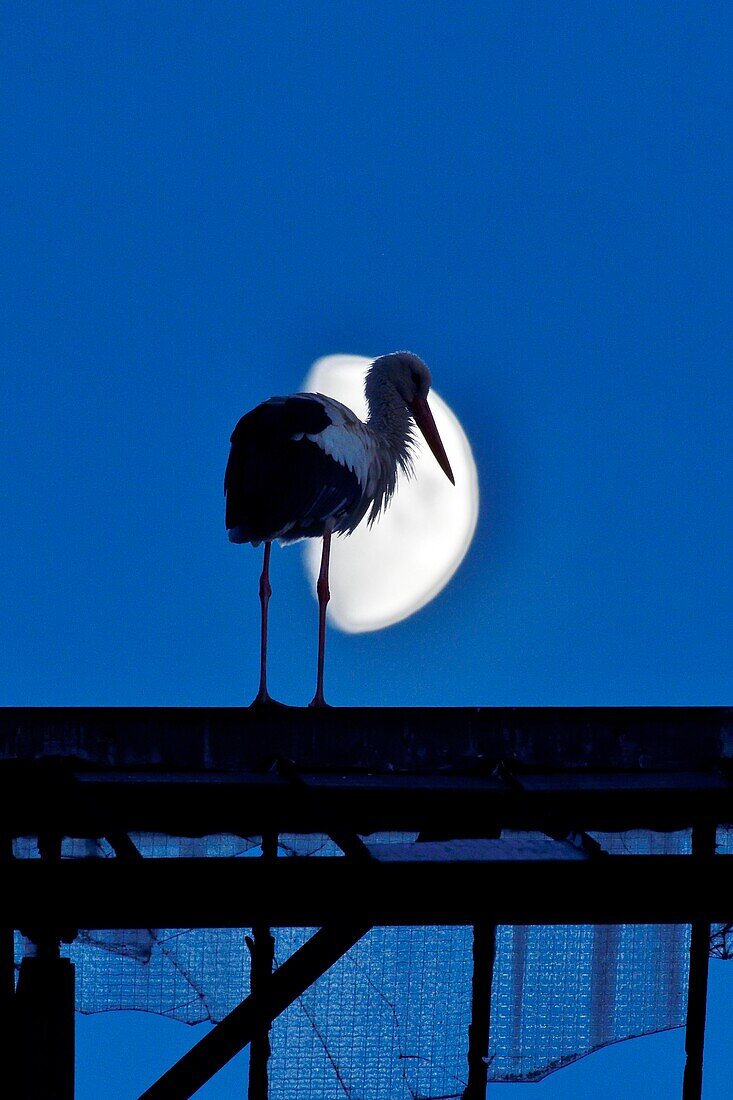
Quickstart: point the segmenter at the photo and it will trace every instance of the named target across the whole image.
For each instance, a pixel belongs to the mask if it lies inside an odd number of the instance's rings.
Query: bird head
[[[409,352],[403,351],[389,354],[375,360],[369,373],[384,382],[392,385],[406,406],[443,471],[451,482],[455,482],[448,458],[438,432],[427,398],[432,381],[431,374],[426,364],[416,355]]]

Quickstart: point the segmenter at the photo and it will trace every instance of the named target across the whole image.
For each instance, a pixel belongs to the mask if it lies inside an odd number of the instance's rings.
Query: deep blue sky
[[[3,284],[0,292],[2,536],[2,702],[10,704],[237,704],[253,695],[256,677],[258,553],[226,544],[221,484],[230,431],[240,414],[269,394],[297,389],[312,359],[335,350],[372,355],[407,346],[424,356],[475,445],[483,505],[474,547],[447,591],[414,618],[379,635],[331,636],[326,691],[337,704],[701,704],[730,702],[731,574],[731,147],[728,138],[730,13],[723,4],[443,3],[21,3],[0,11]],[[314,690],[315,614],[296,549],[273,555],[272,689],[290,702],[306,701]],[[164,1031],[145,1020],[150,1043],[162,1049]],[[629,1078],[619,1096],[649,1095]]]

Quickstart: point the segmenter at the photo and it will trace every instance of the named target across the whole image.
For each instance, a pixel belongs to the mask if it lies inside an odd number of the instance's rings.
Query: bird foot
[[[309,708],[318,709],[332,709],[330,704],[327,703],[322,693],[316,693],[312,701],[308,704]]]
[[[250,705],[249,709],[256,711],[268,711],[282,709],[286,709],[288,705],[275,700],[266,692],[259,692],[258,694]]]

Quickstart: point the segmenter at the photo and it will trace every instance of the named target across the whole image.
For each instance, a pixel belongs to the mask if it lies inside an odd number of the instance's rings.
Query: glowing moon
[[[331,552],[329,617],[332,624],[346,632],[355,633],[380,629],[406,618],[433,599],[449,581],[468,550],[477,524],[479,496],[477,470],[468,440],[452,410],[432,389],[428,400],[455,476],[455,487],[448,481],[417,431],[419,446],[415,448],[415,477],[411,480],[401,477],[391,505],[370,530],[365,520],[351,536],[334,538]],[[362,356],[338,354],[316,360],[303,386],[303,392],[317,392],[334,397],[349,407],[364,420],[368,414],[363,392],[364,375],[373,360]],[[320,562],[321,540],[309,539],[304,542],[304,561],[314,592]]]

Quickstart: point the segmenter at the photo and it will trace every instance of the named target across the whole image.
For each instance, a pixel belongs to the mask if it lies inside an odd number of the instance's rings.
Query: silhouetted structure
[[[0,829],[4,879],[0,979],[1,1036],[8,1045],[4,1065],[14,1067],[18,1097],[64,1100],[73,1096],[73,968],[59,948],[80,929],[253,928],[251,995],[144,1094],[149,1100],[188,1097],[248,1042],[254,1042],[250,1096],[267,1096],[268,1024],[374,926],[468,925],[474,928],[473,991],[465,1098],[479,1100],[486,1092],[490,997],[497,925],[683,923],[692,925],[684,1100],[700,1098],[710,924],[723,924],[733,916],[733,855],[716,855],[716,829],[733,821],[733,710],[724,708],[529,708],[296,710],[43,708],[0,711]],[[263,859],[144,858],[130,836],[138,832],[193,838],[222,833],[263,837]],[[591,832],[692,830],[692,852],[684,855],[609,855]],[[326,833],[343,854],[307,859],[277,858],[277,836]],[[321,929],[271,973],[271,927]],[[115,859],[61,859],[63,837],[107,838]],[[36,957],[23,959],[15,992],[12,929],[18,929],[36,945]],[[40,859],[14,858],[12,839],[36,837]],[[369,843],[370,833],[412,833],[407,843]]]

